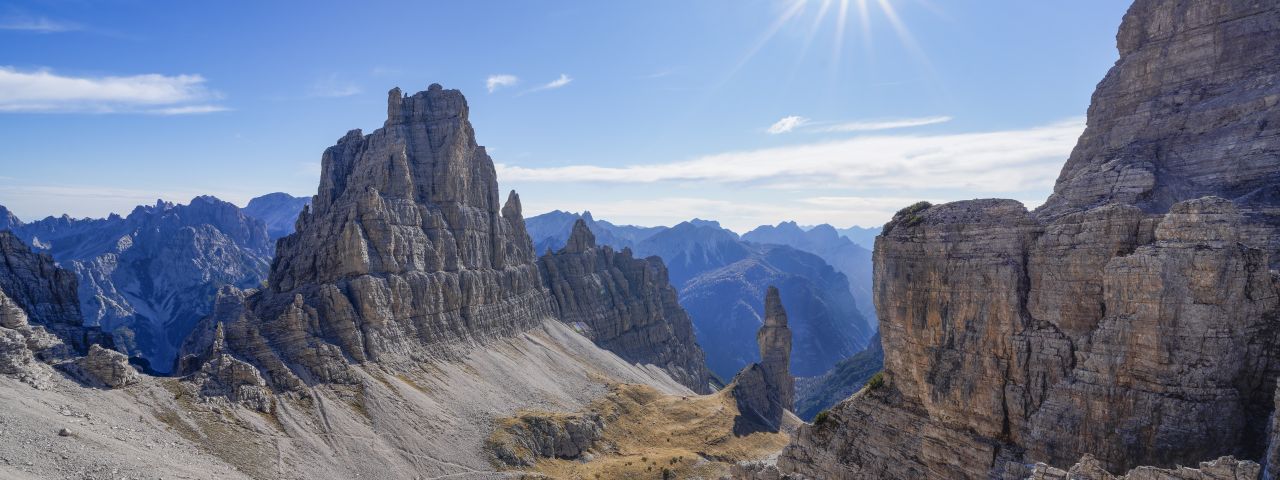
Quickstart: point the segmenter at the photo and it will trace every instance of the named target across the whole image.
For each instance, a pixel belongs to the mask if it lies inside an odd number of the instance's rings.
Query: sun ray
[[[836,22],[836,29],[834,37],[834,42],[831,65],[833,78],[838,76],[841,61],[842,49],[844,42],[844,33],[848,14],[849,0],[841,0]]]
[[[756,55],[756,53],[774,37],[783,26],[801,11],[802,11],[808,0],[794,0],[792,4],[780,17],[775,20],[757,42],[753,45],[739,62],[730,70],[722,81],[717,84],[716,89],[723,85],[735,76],[738,71]]]

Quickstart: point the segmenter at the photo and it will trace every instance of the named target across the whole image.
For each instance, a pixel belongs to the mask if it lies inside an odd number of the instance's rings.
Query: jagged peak
[[[466,121],[468,114],[468,106],[464,96],[458,89],[444,89],[439,83],[432,83],[426,91],[421,91],[411,95],[404,95],[399,87],[392,88],[388,94],[388,113],[385,126],[404,124],[424,123],[444,120],[455,119]]]
[[[765,301],[765,311],[764,326],[787,327],[788,323],[787,315],[781,301],[779,291],[776,286],[770,285],[767,290]]]
[[[566,243],[564,251],[570,253],[580,253],[596,247],[595,237],[582,218],[580,218],[575,221],[570,235]]]
[[[522,206],[519,194],[514,190],[510,190],[508,197],[502,208],[502,217],[509,220],[517,218],[522,218]]]

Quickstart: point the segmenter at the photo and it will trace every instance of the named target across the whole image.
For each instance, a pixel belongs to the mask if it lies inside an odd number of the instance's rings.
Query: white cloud
[[[197,114],[221,112],[232,110],[226,107],[217,105],[192,105],[176,107],[163,108],[148,110],[144,113],[149,113],[161,115],[176,115]]]
[[[566,74],[561,73],[558,78],[539,87],[534,90],[540,90],[555,89],[563,87],[567,85],[574,80]]]
[[[101,113],[159,113],[163,114],[202,113],[225,110],[225,108],[202,103],[221,97],[218,93],[205,88],[205,78],[199,75],[181,75],[169,76],[157,74],[126,76],[78,77],[59,75],[47,69],[21,71],[12,67],[0,66],[0,112],[40,112],[55,113],[78,112]]]
[[[80,25],[72,23],[53,20],[45,17],[17,16],[13,16],[0,19],[0,30],[21,31],[37,33],[60,33],[64,32],[77,31],[83,29]]]
[[[808,123],[809,119],[803,117],[792,115],[783,118],[774,123],[766,131],[770,134],[778,134],[790,132],[799,127]]]
[[[1050,187],[1084,126],[1083,117],[1031,128],[959,134],[861,136],[841,140],[709,155],[685,161],[620,166],[576,165],[556,167],[526,167],[498,164],[499,176],[509,182],[611,182],[615,183],[706,182],[725,184],[747,184],[768,188],[800,189],[867,188],[926,190],[933,189],[955,189],[973,192],[1005,192]]]
[[[816,126],[815,131],[826,132],[855,132],[874,131],[922,126],[948,122],[953,117],[945,116],[934,116],[932,117],[914,118],[893,120],[848,122]]]
[[[561,74],[558,78],[547,83],[522,92],[521,95],[528,93],[536,92],[545,90],[556,89],[566,86],[574,80],[566,74]]]
[[[489,92],[492,93],[497,89],[516,85],[519,80],[517,76],[506,74],[496,74],[488,76],[486,82],[486,86]]]
[[[346,97],[361,94],[362,90],[359,86],[351,82],[343,80],[335,73],[319,79],[313,83],[310,90],[310,95],[314,97],[333,98]]]

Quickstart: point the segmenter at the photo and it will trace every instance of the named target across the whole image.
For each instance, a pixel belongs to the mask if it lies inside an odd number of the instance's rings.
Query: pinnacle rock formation
[[[760,429],[776,432],[780,429],[787,412],[794,409],[795,381],[790,372],[790,358],[792,346],[792,335],[777,287],[769,286],[765,300],[765,316],[757,335],[761,361],[748,366],[738,373],[728,387],[736,401],[740,412],[740,419],[736,422],[735,430],[745,434]]]
[[[775,286],[769,286],[765,300],[765,314],[763,323],[757,334],[761,360],[760,364],[764,371],[767,382],[777,393],[780,405],[787,410],[794,410],[794,379],[790,372],[790,361],[792,346],[792,334],[788,324],[787,314],[781,302],[779,291]]]
[[[319,193],[298,217],[296,232],[279,240],[266,289],[246,298],[245,307],[224,310],[210,320],[224,324],[226,351],[263,369],[271,386],[288,390],[316,383],[351,383],[358,380],[350,365],[368,361],[405,365],[450,355],[450,347],[521,332],[553,316],[553,306],[541,281],[521,215],[520,198],[513,193],[501,204],[493,164],[482,146],[477,145],[463,94],[434,84],[426,91],[406,96],[397,88],[390,91],[385,126],[368,135],[353,129],[323,153]],[[209,335],[202,335],[183,350],[198,356],[210,348]]]
[[[577,219],[563,249],[556,253],[544,255],[539,262],[543,277],[554,297],[560,319],[574,326],[598,345],[631,362],[661,366],[675,379],[696,392],[709,393],[717,382],[707,367],[702,349],[695,341],[692,322],[678,302],[676,290],[669,283],[665,266],[660,258],[635,259],[628,248],[618,252],[609,246],[597,246],[593,234],[583,219]]]
[[[1275,272],[1280,205],[1280,109],[1280,3],[1243,0],[1137,0],[1126,15],[1117,38],[1121,57],[1095,91],[1086,128],[1045,206],[1031,213],[1013,200],[975,200],[934,206],[923,202],[904,209],[887,224],[875,248],[875,289],[885,360],[882,386],[866,389],[833,408],[822,423],[803,428],[777,461],[783,473],[819,478],[1026,478],[1037,461],[1064,469],[1086,456],[1104,471],[1121,472],[1144,468],[1171,469],[1232,455],[1246,465],[1266,454],[1279,364],[1273,354],[1280,346],[1280,277]],[[1206,476],[1162,476],[1166,478],[1247,478]]]

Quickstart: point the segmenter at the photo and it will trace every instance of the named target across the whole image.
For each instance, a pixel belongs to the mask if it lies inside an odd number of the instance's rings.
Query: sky
[[[429,2],[186,2],[49,0],[0,3],[0,203],[27,220],[53,215],[100,217],[161,199],[182,203],[205,193],[242,205],[254,196],[279,191],[301,196],[315,194],[322,152],[350,129],[375,130],[385,118],[386,92],[396,85],[411,93],[436,82],[466,94],[478,139],[496,161],[500,188],[519,191],[527,216],[553,210],[584,211],[619,224],[668,225],[694,217],[714,219],[739,232],[782,221],[876,226],[910,203],[996,197],[1017,199],[1032,207],[1044,201],[1082,128],[1091,93],[1116,58],[1115,33],[1128,2],[1083,0],[1069,2],[902,0],[503,1]]]

